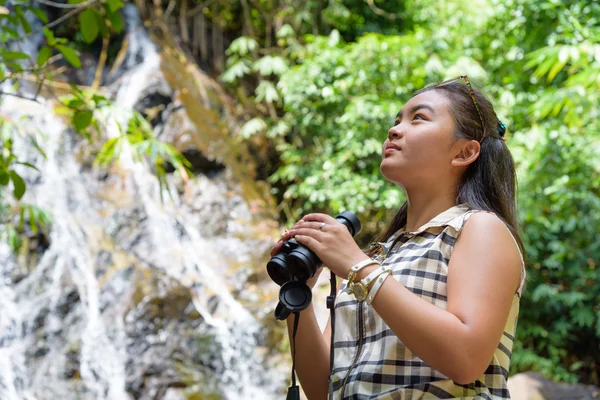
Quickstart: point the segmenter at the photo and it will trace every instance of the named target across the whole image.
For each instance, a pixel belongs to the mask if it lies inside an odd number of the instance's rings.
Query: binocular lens
[[[287,259],[289,271],[292,275],[297,277],[300,280],[307,280],[313,276],[318,268],[321,264],[320,260],[309,249],[303,248],[298,248],[288,255]]]
[[[292,280],[292,276],[289,270],[287,265],[286,254],[280,253],[271,258],[267,265],[267,271],[271,279],[280,286],[289,281]]]

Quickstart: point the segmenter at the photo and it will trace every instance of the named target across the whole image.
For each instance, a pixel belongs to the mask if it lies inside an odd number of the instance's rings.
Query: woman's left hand
[[[282,239],[287,240],[288,237],[294,236],[299,243],[309,247],[320,258],[324,265],[334,272],[339,277],[346,279],[349,271],[352,266],[365,259],[369,258],[359,247],[354,240],[347,227],[328,215],[319,213],[307,214],[302,218],[303,222],[295,225]]]

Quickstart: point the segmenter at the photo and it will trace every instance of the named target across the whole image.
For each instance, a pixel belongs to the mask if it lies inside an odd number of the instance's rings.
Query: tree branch
[[[366,0],[367,3],[373,12],[378,15],[383,16],[391,20],[395,20],[398,16],[396,14],[390,13],[377,7],[374,3],[374,0]]]
[[[203,3],[195,7],[187,13],[187,17],[189,18],[193,17],[203,11],[204,8],[208,6],[215,1],[213,0],[208,0]]]
[[[0,96],[11,96],[15,97],[32,101],[39,103],[41,102],[35,98],[28,97],[17,93],[11,93],[0,91]]]
[[[33,0],[36,2],[50,6],[58,8],[69,9],[84,7],[97,0],[88,0],[88,1],[84,3],[74,4],[70,4],[58,3],[53,1],[47,0]]]
[[[72,16],[84,10],[87,6],[92,4],[98,1],[99,0],[88,0],[87,2],[83,3],[77,4],[77,8],[75,8],[66,14],[59,18],[45,25],[44,24],[44,28],[50,28],[55,26]],[[40,0],[35,0],[38,1]]]
[[[164,14],[163,20],[166,22],[170,16],[175,6],[176,2],[175,0],[170,0],[170,1]]]
[[[104,67],[106,63],[107,57],[107,53],[109,42],[109,36],[103,37],[101,54],[100,55],[98,63],[95,74],[95,77],[91,87],[95,92],[97,90],[100,84]]]

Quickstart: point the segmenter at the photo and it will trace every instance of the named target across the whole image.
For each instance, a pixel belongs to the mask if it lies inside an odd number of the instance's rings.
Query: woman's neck
[[[436,216],[452,207],[456,205],[456,193],[439,193],[434,194],[430,193],[416,193],[407,193],[408,202],[407,219],[406,231],[411,232],[415,231],[427,223]]]

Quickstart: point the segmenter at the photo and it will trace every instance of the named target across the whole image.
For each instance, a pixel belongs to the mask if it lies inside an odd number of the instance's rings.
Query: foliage
[[[259,156],[265,156],[265,171],[289,223],[307,211],[321,210],[332,214],[346,208],[360,212],[362,221],[384,221],[401,202],[403,194],[384,181],[378,171],[380,145],[399,107],[419,88],[428,83],[465,73],[489,93],[509,131],[509,144],[518,164],[520,217],[528,258],[528,284],[523,300],[511,372],[535,369],[555,379],[600,384],[600,236],[600,166],[596,155],[600,149],[600,119],[597,96],[600,84],[600,4],[583,0],[476,0],[472,1],[394,0],[223,1],[207,2],[197,0],[205,17],[236,34],[229,43],[225,71],[220,77],[244,108],[242,134]],[[24,0],[14,1],[10,14],[0,12],[0,39],[14,43],[32,27],[26,16],[33,13],[44,27],[45,43],[34,60],[15,46],[0,49],[0,82],[10,80],[18,91],[18,79],[31,73],[41,81],[52,78],[50,66],[62,60],[76,67],[80,64],[77,50],[121,31],[121,0],[69,1],[75,7],[81,7],[74,21],[78,33],[72,38],[49,22],[45,13]],[[127,145],[135,157],[149,160],[160,179],[167,163],[185,175],[187,164],[180,154],[150,137],[148,124],[136,112],[123,133],[105,142],[96,158],[97,166],[110,164]],[[74,91],[73,96],[60,99],[75,130],[91,141],[98,140],[98,112],[111,105],[95,93]],[[19,161],[12,155],[10,141],[3,140],[0,177],[17,197],[24,189],[12,172]],[[49,220],[38,213],[7,207],[4,198],[0,202],[0,218],[29,215],[41,229]],[[371,233],[382,226],[369,222],[364,230]],[[9,237],[16,238],[20,222],[16,222]]]
[[[169,165],[183,177],[184,181],[188,179],[191,172],[191,164],[176,148],[155,138],[152,133],[152,128],[146,119],[138,112],[134,110],[131,118],[129,118],[128,125],[126,131],[120,130],[120,136],[108,139],[103,145],[96,157],[94,163],[99,166],[105,166],[115,161],[119,160],[120,155],[125,146],[129,146],[133,159],[139,162],[148,161],[153,168],[159,182],[161,199],[163,194],[163,189],[168,189],[166,178],[166,166]]]
[[[383,181],[378,170],[380,145],[396,112],[418,87],[435,81],[465,73],[485,88],[509,129],[509,143],[518,166],[520,180],[519,201],[522,230],[528,256],[528,283],[523,302],[511,372],[534,369],[561,380],[600,384],[600,273],[597,266],[600,261],[600,166],[595,156],[600,148],[600,111],[597,98],[600,82],[600,7],[596,2],[561,0],[530,1],[526,0],[462,1],[408,0],[393,8],[390,2],[363,2],[387,11],[396,10],[395,30],[381,21],[381,15],[366,11],[351,0],[330,2],[322,20],[312,19],[317,32],[327,36],[302,35],[315,32],[289,16],[283,20],[291,25],[276,48],[266,46],[265,35],[244,36],[231,43],[227,70],[222,80],[255,88],[255,112],[249,114],[243,133],[250,141],[274,146],[279,161],[269,178],[290,223],[307,211],[322,210],[332,214],[346,208],[360,211],[363,221],[393,213],[403,196]],[[282,74],[260,75],[255,67],[265,56],[282,58],[289,67]],[[266,78],[271,82],[269,98],[257,90]],[[298,7],[295,17],[313,11],[309,4]],[[251,43],[252,49],[242,54],[240,43]]]
[[[35,236],[39,230],[47,233],[50,220],[49,214],[35,205],[19,202],[15,206],[10,206],[4,201],[5,192],[0,190],[0,239],[6,241],[14,252],[18,251],[22,244],[21,235],[27,226]],[[0,185],[5,188],[12,184],[12,194],[18,201],[22,198],[26,190],[26,182],[17,171],[15,167],[19,165],[37,170],[36,166],[24,161],[20,161],[13,152],[14,135],[20,134],[17,124],[0,117]],[[33,137],[29,137],[30,142],[37,148],[41,155],[46,156]]]
[[[48,82],[54,81],[54,64],[62,60],[73,68],[81,68],[81,61],[78,49],[85,49],[99,39],[103,40],[103,53],[107,51],[108,40],[124,30],[121,10],[124,6],[123,0],[70,0],[65,4],[54,2],[44,3],[51,7],[58,7],[63,13],[53,21],[49,21],[47,9],[34,5],[28,0],[0,0],[0,40],[8,45],[0,47],[0,85],[5,91],[0,91],[0,96],[15,96],[37,101],[38,96]],[[171,167],[187,181],[190,164],[180,152],[168,144],[158,141],[152,134],[152,127],[139,113],[132,111],[126,131],[102,144],[105,118],[103,111],[112,108],[112,101],[92,88],[83,90],[71,84],[70,95],[57,97],[59,105],[55,110],[57,114],[66,115],[74,131],[92,143],[100,142],[101,148],[96,158],[96,166],[103,167],[115,161],[124,142],[129,142],[135,161],[149,161],[159,182],[161,197],[166,185],[167,170]],[[32,136],[19,131],[19,123],[0,119],[1,135],[0,142],[0,183],[3,187],[12,186],[12,198],[5,192],[0,193],[0,239],[7,241],[15,252],[22,244],[21,236],[26,228],[35,235],[40,230],[47,232],[51,217],[48,212],[37,207],[20,201],[26,191],[26,183],[15,169],[15,164],[37,169],[34,165],[19,161],[13,150],[13,135],[17,132],[27,137],[45,159],[45,154]],[[43,32],[44,41],[35,57],[23,49],[26,40],[38,30]],[[34,96],[20,92],[20,79],[32,76],[39,86]],[[76,29],[75,34],[64,27],[71,23]],[[104,62],[100,61],[96,77],[97,82]],[[73,37],[58,37],[58,31]]]

